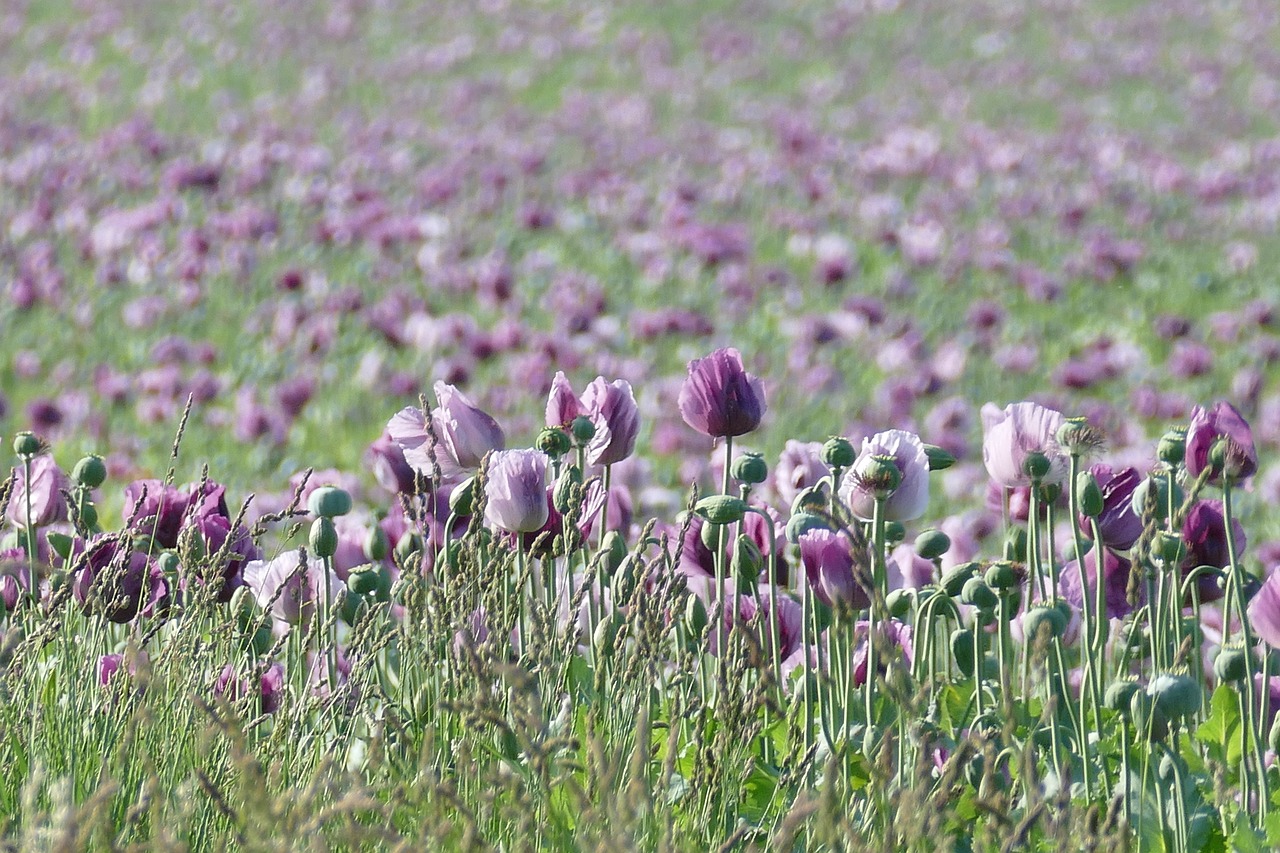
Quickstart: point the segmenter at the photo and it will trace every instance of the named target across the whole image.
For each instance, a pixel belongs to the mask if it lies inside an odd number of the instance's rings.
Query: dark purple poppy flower
[[[1218,401],[1207,409],[1198,406],[1194,408],[1186,439],[1185,462],[1189,476],[1198,478],[1204,469],[1216,467],[1213,458],[1215,445],[1222,439],[1226,442],[1222,464],[1226,473],[1235,481],[1243,480],[1253,475],[1257,469],[1257,455],[1251,429],[1241,414],[1229,403]],[[1210,481],[1217,483],[1222,472],[1215,470]]]
[[[260,713],[271,714],[278,710],[282,696],[285,682],[284,667],[279,663],[273,663],[260,675],[258,695]],[[236,677],[235,668],[232,664],[226,664],[214,685],[214,695],[233,703],[250,693],[249,679]]]
[[[139,615],[152,616],[161,610],[168,593],[162,571],[146,554],[132,549],[127,542],[122,542],[118,536],[102,535],[90,541],[85,564],[74,579],[73,592],[78,602],[90,612],[97,613],[112,622],[127,623]]]
[[[1129,560],[1116,554],[1108,549],[1104,549],[1104,575],[1106,609],[1108,618],[1122,618],[1133,611],[1134,607],[1128,603],[1127,592],[1132,568]],[[1078,562],[1072,561],[1063,567],[1059,580],[1059,591],[1063,598],[1079,610],[1083,608],[1083,592]],[[1091,604],[1095,601],[1097,576],[1097,549],[1093,548],[1084,558]],[[1139,584],[1140,601],[1145,589]]]
[[[912,627],[896,619],[890,619],[880,623],[879,630],[882,640],[877,643],[878,667],[879,673],[883,674],[889,662],[896,658],[910,666],[914,656]],[[853,678],[854,686],[862,686],[867,680],[868,649],[866,639],[869,632],[869,623],[861,620],[855,627],[855,636],[860,638],[853,656]]]
[[[191,530],[193,535],[198,536],[210,561],[221,555],[223,560],[219,574],[221,583],[217,596],[218,603],[228,603],[236,589],[243,585],[242,570],[247,561],[262,559],[262,551],[252,540],[247,529],[242,524],[231,530],[231,522],[224,516],[216,513],[190,516],[184,526],[184,531]]]
[[[145,479],[132,482],[124,490],[124,504],[125,524],[132,532],[150,535],[160,548],[174,548],[185,516],[190,505],[190,493],[156,479]]]
[[[1196,568],[1205,565],[1224,568],[1230,563],[1222,501],[1202,500],[1192,507],[1183,523],[1182,534],[1187,553],[1181,565],[1184,576]],[[1201,576],[1197,584],[1201,601],[1214,601],[1222,598],[1224,593],[1212,576]],[[1245,532],[1238,520],[1232,519],[1232,530],[1238,558],[1242,555],[1247,545]]]
[[[586,461],[591,465],[605,466],[614,464],[627,458],[633,453],[639,430],[639,410],[630,384],[624,380],[606,382],[603,377],[598,377],[587,388],[582,398],[582,408],[595,427],[595,434],[587,446]]]
[[[30,461],[30,489],[27,482],[25,464],[14,468],[15,478],[7,509],[7,517],[15,526],[37,528],[66,520],[68,511],[62,492],[71,488],[70,479],[49,455],[40,455]],[[30,505],[28,514],[28,500]]]
[[[1144,479],[1134,466],[1116,470],[1106,463],[1093,464],[1089,469],[1099,486],[1103,499],[1103,510],[1098,520],[1101,537],[1105,546],[1119,550],[1127,550],[1136,542],[1142,531],[1141,517],[1134,511],[1131,498],[1134,491]],[[1088,538],[1092,539],[1092,527],[1087,517],[1082,514],[1079,519],[1082,532]]]
[[[846,605],[856,610],[870,606],[869,594],[858,581],[854,569],[857,558],[847,535],[824,529],[814,529],[802,535],[799,540],[800,555],[810,587],[820,601],[831,607]]]
[[[379,485],[393,493],[414,494],[417,486],[415,472],[406,460],[403,449],[391,439],[389,433],[385,432],[370,445],[366,453],[366,460],[369,464]]]
[[[688,366],[688,376],[679,394],[678,404],[682,417],[689,426],[706,435],[713,437],[728,437],[746,434],[757,428],[767,408],[761,380],[746,372],[740,353],[735,348],[718,349],[706,357],[691,361]]]

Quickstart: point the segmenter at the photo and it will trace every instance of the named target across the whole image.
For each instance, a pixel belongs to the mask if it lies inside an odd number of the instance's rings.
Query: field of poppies
[[[1280,843],[1280,515],[1279,443],[1280,8],[1262,0],[1219,2],[857,0],[633,3],[533,2],[25,0],[0,7],[0,505],[0,838],[7,849],[940,849],[1266,850]]]

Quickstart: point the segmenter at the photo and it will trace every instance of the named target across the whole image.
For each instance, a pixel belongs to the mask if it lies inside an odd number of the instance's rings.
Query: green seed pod
[[[1153,549],[1161,558],[1167,566],[1175,566],[1180,564],[1186,553],[1186,549],[1180,535],[1166,531],[1159,531],[1156,535]]]
[[[947,469],[953,466],[957,460],[955,456],[943,448],[936,445],[928,444],[924,444],[924,448],[928,461],[929,471],[938,471]]]
[[[754,485],[764,482],[768,476],[768,464],[760,453],[748,451],[734,459],[731,468],[731,475],[739,482]]]
[[[535,447],[554,459],[562,456],[570,450],[572,446],[569,436],[562,430],[558,428],[546,428],[540,432],[535,441]]]
[[[390,552],[390,543],[387,534],[380,526],[375,524],[366,535],[363,545],[363,552],[366,559],[375,562],[384,560]]]
[[[1195,680],[1185,673],[1163,673],[1155,677],[1148,685],[1147,692],[1152,698],[1155,704],[1169,719],[1173,719],[1190,716],[1199,711],[1202,703],[1202,690]]]
[[[1153,742],[1158,742],[1164,739],[1168,733],[1168,718],[1164,712],[1154,700],[1147,693],[1140,691],[1134,691],[1130,701],[1129,715],[1139,734]]]
[[[1221,649],[1214,660],[1214,672],[1219,681],[1223,683],[1241,681],[1249,675],[1249,660],[1247,650],[1241,645],[1233,644]]]
[[[420,553],[423,547],[423,541],[421,535],[415,531],[406,531],[396,543],[395,554],[397,564],[404,568],[410,556]]]
[[[171,551],[166,551],[156,557],[156,565],[167,578],[174,579],[178,577],[180,570],[180,561],[178,555]]]
[[[974,675],[974,663],[973,633],[970,629],[958,628],[953,631],[950,636],[950,646],[953,658],[960,672],[966,677]]]
[[[607,575],[611,577],[616,573],[627,555],[626,544],[621,534],[615,530],[610,530],[605,534],[601,549],[605,556],[603,568]]]
[[[107,477],[107,470],[103,458],[98,455],[90,455],[84,457],[77,462],[72,471],[72,478],[76,483],[89,489],[100,487]]]
[[[568,514],[573,508],[576,500],[580,500],[581,496],[579,489],[583,481],[582,471],[575,465],[564,468],[553,489],[553,505],[557,511],[563,514]]]
[[[29,458],[39,455],[45,447],[44,443],[40,438],[30,431],[23,431],[16,434],[13,441],[13,452],[20,457]]]
[[[951,542],[948,536],[943,532],[933,528],[924,530],[915,538],[914,549],[919,556],[927,560],[933,560],[941,557],[949,550]]]
[[[1025,563],[1027,558],[1028,535],[1026,529],[1021,527],[1012,527],[1006,537],[1003,548],[1003,560],[1019,563]]]
[[[1165,476],[1145,478],[1134,490],[1131,497],[1131,507],[1136,516],[1142,517],[1146,505],[1148,493],[1154,488],[1156,496],[1154,511],[1154,518],[1159,521],[1164,521],[1168,514],[1169,492],[1168,480]],[[1184,499],[1184,493],[1180,486],[1175,482],[1173,488],[1173,501],[1175,507],[1180,506]]]
[[[571,422],[570,430],[576,442],[580,445],[587,445],[594,437],[597,430],[590,418],[580,415]]]
[[[685,614],[685,625],[692,637],[699,638],[709,623],[709,616],[704,602],[696,596],[691,595],[686,599]]]
[[[379,585],[379,567],[370,562],[353,568],[349,571],[346,583],[349,590],[356,595],[366,595],[374,593]]]
[[[722,525],[741,521],[747,510],[748,506],[746,502],[740,498],[727,495],[714,495],[700,500],[695,506],[694,511],[712,524]]]
[[[971,561],[954,566],[945,573],[941,580],[941,589],[950,597],[958,597],[962,592],[965,583],[972,578],[980,567],[979,563]]]
[[[905,589],[896,589],[889,592],[885,599],[887,608],[891,617],[901,619],[909,612],[912,600],[910,592]]]
[[[472,515],[474,505],[476,478],[473,476],[468,478],[454,488],[450,494],[449,503],[451,514],[461,517]]]
[[[807,512],[800,512],[792,515],[786,526],[786,539],[793,544],[798,543],[799,538],[809,531],[816,529],[829,529],[825,520],[820,516]]]
[[[1019,574],[1013,564],[1007,561],[1000,561],[989,566],[984,575],[984,579],[989,586],[997,590],[1008,590],[1018,587],[1021,581]]]
[[[962,603],[969,604],[979,608],[989,610],[997,606],[999,602],[998,597],[984,579],[975,575],[964,584],[960,597]]]
[[[332,518],[345,515],[351,511],[352,505],[351,495],[341,488],[333,486],[321,486],[312,492],[308,501],[308,507],[311,514],[317,517]]]
[[[856,460],[857,455],[852,443],[843,437],[833,436],[824,443],[820,452],[820,457],[824,464],[833,469],[839,468],[848,469]]]
[[[1088,471],[1081,471],[1077,477],[1075,485],[1078,504],[1081,513],[1090,518],[1096,518],[1100,516],[1104,508],[1104,502],[1100,488],[1094,475]]]
[[[1059,608],[1055,606],[1038,605],[1028,610],[1023,617],[1023,631],[1029,642],[1033,642],[1039,639],[1044,631],[1048,638],[1061,637],[1067,626],[1067,619]]]
[[[310,531],[309,542],[313,554],[321,558],[332,557],[336,552],[339,538],[335,527],[330,517],[321,515],[314,521]]]
[[[896,521],[888,521],[885,525],[885,536],[886,544],[891,545],[895,545],[902,542],[905,538],[906,534],[905,526],[900,522]]]
[[[1157,455],[1160,460],[1166,464],[1175,467],[1184,463],[1185,459],[1185,448],[1187,431],[1186,427],[1171,427],[1161,438],[1158,444]]]
[[[755,588],[757,582],[764,563],[763,556],[757,544],[749,537],[745,535],[739,535],[736,540],[734,552],[730,564],[731,574],[744,590]]]
[[[93,530],[97,525],[99,520],[98,512],[93,503],[85,502],[79,509],[79,516],[81,524],[87,529]]]
[[[339,593],[338,604],[340,618],[348,625],[354,627],[368,607],[367,600],[362,596],[353,594],[348,590],[344,590]]]
[[[1022,467],[1025,474],[1035,480],[1040,480],[1050,472],[1052,464],[1047,455],[1039,451],[1031,451],[1026,456]]]
[[[1117,679],[1107,686],[1107,692],[1102,698],[1102,703],[1112,710],[1119,712],[1125,717],[1129,717],[1129,703],[1133,698],[1133,694],[1138,692],[1138,683],[1132,679]]]

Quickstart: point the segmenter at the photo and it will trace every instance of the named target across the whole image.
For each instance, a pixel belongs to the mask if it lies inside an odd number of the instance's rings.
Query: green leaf
[[[1241,747],[1239,734],[1240,718],[1238,697],[1233,688],[1224,684],[1215,689],[1210,701],[1210,713],[1206,721],[1197,728],[1195,735],[1197,740],[1205,745],[1211,758],[1232,767],[1239,760]]]

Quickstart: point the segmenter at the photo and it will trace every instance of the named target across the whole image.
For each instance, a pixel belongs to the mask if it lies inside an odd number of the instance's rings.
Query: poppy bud
[[[366,558],[373,562],[384,560],[390,552],[390,542],[386,533],[379,525],[374,525],[365,537],[363,544],[363,552]]]
[[[950,648],[958,669],[965,676],[971,676],[974,672],[975,661],[973,643],[973,634],[970,629],[958,628],[951,633],[950,640]]]
[[[583,415],[578,415],[571,423],[570,430],[576,442],[580,445],[585,445],[589,443],[596,434],[596,428],[591,419]]]
[[[827,504],[827,495],[820,486],[815,485],[806,488],[799,492],[792,503],[791,512],[793,516],[799,513],[810,511],[825,511]]]
[[[535,447],[554,459],[563,455],[571,449],[571,443],[568,435],[562,430],[558,428],[546,428],[540,432],[535,442]]]
[[[1019,527],[1012,527],[1009,531],[1003,546],[1003,556],[1006,561],[1025,563],[1027,555],[1028,535],[1026,529]]]
[[[1108,709],[1118,712],[1127,717],[1130,711],[1130,703],[1133,695],[1139,691],[1139,686],[1136,681],[1129,679],[1118,679],[1110,684],[1105,692],[1104,699],[1104,704]]]
[[[330,517],[322,515],[313,522],[310,533],[309,541],[312,552],[318,557],[323,558],[332,557],[336,552],[339,538],[335,527]]]
[[[608,576],[614,575],[618,570],[627,555],[626,544],[621,534],[615,530],[611,530],[606,533],[602,544],[601,551],[605,555],[604,568]]]
[[[887,609],[891,617],[899,619],[903,617],[909,612],[911,605],[911,592],[905,589],[896,589],[889,592],[885,600]]]
[[[1248,651],[1242,646],[1233,645],[1221,649],[1214,661],[1214,673],[1220,682],[1233,682],[1242,680],[1248,676],[1249,668]]]
[[[999,602],[998,598],[995,593],[982,577],[973,576],[963,586],[960,599],[963,603],[972,605],[979,608],[988,610],[994,608]]]
[[[1268,742],[1270,747],[1273,752],[1280,753],[1280,714],[1276,718],[1273,722],[1268,735]]]
[[[1181,536],[1167,531],[1160,531],[1157,535],[1154,543],[1156,552],[1166,564],[1171,566],[1180,564],[1186,553],[1186,549]]]
[[[1139,732],[1145,737],[1154,742],[1162,741],[1168,733],[1168,718],[1166,714],[1147,692],[1135,691],[1130,698],[1129,712],[1130,718]]]
[[[449,500],[450,513],[460,517],[472,515],[474,503],[476,477],[473,475],[464,480],[451,492]]]
[[[930,471],[936,471],[948,469],[953,466],[957,460],[955,456],[943,448],[936,445],[926,444],[923,445],[926,456],[928,460],[928,466]]]
[[[396,560],[399,565],[404,567],[409,557],[420,552],[423,546],[422,536],[415,531],[408,531],[401,536],[396,545],[395,552]]]
[[[1104,507],[1104,500],[1098,483],[1092,472],[1084,471],[1079,474],[1075,483],[1077,501],[1079,505],[1080,513],[1090,518],[1097,518],[1102,514]]]
[[[603,616],[596,628],[593,635],[593,646],[597,654],[605,658],[609,658],[613,656],[616,647],[617,637],[625,623],[621,614],[615,612]]]
[[[960,595],[966,582],[973,577],[980,565],[975,562],[966,562],[953,567],[944,574],[941,581],[942,590],[950,597],[956,597]]]
[[[737,583],[741,584],[744,589],[754,589],[763,565],[763,556],[758,545],[748,535],[738,535],[731,563],[731,572]]]
[[[931,560],[939,558],[949,550],[951,544],[950,539],[945,533],[937,529],[930,528],[920,533],[915,539],[914,548],[917,554],[924,559]]]
[[[727,495],[714,495],[700,500],[695,506],[694,511],[712,524],[721,525],[741,521],[747,510],[748,506],[746,502],[739,498]]]
[[[696,596],[690,595],[686,601],[685,614],[685,624],[691,635],[695,638],[700,637],[710,621],[705,605],[701,599]]]
[[[888,545],[895,545],[902,542],[905,538],[906,532],[906,528],[901,522],[895,521],[890,521],[885,524],[885,540]]]
[[[768,465],[761,454],[753,452],[746,452],[734,459],[731,468],[731,475],[739,482],[754,485],[764,482],[768,475]]]
[[[375,592],[379,585],[379,567],[371,563],[355,567],[349,571],[346,584],[349,590],[356,595],[367,595]]]

